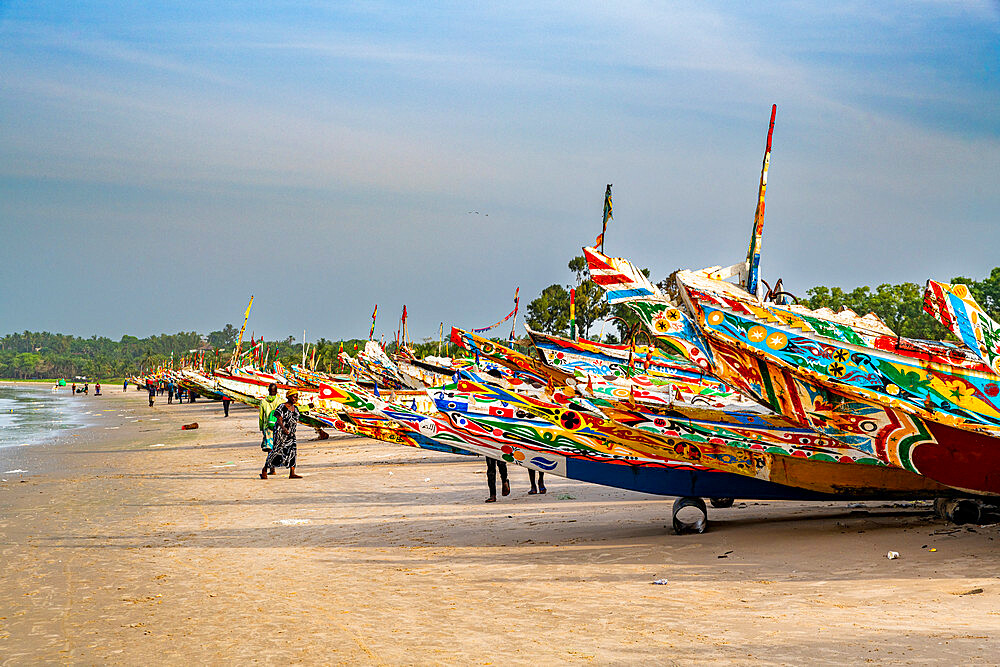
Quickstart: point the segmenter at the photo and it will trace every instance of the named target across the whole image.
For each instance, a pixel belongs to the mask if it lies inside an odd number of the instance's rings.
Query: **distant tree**
[[[224,348],[229,347],[235,344],[240,330],[231,324],[227,324],[222,330],[210,332],[207,337],[207,342],[213,347]]]
[[[527,323],[534,330],[554,335],[565,335],[567,331],[569,322],[569,293],[562,285],[554,284],[545,288],[540,296],[530,302],[527,307]]]

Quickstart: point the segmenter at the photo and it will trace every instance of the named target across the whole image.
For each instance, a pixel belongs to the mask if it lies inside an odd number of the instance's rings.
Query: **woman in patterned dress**
[[[268,479],[268,468],[273,470],[275,466],[289,467],[289,478],[294,479],[302,478],[295,471],[297,447],[296,438],[296,427],[300,417],[300,413],[296,406],[298,398],[298,392],[291,388],[286,395],[286,402],[275,409],[276,423],[274,432],[273,447],[260,474],[261,479]]]

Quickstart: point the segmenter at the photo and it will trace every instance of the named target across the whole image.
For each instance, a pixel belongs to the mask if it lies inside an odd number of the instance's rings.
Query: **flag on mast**
[[[407,309],[404,303],[402,312],[401,323],[401,344],[405,346],[406,340]]]
[[[576,341],[576,329],[575,306],[575,288],[571,288],[570,293],[570,338]]]
[[[369,336],[369,340],[373,340],[375,330],[375,326],[378,306],[376,304],[373,311],[372,318],[372,322]]]
[[[231,363],[235,363],[242,346],[242,341],[248,321],[249,315],[252,306],[253,298],[252,294],[245,313],[245,317],[243,325],[241,328],[236,347],[232,359]]]
[[[759,267],[765,209],[765,197],[773,131],[777,106],[772,104],[772,108],[769,126],[759,185],[759,190],[757,207],[755,212],[754,225],[746,260],[746,282],[744,286],[751,294],[758,296],[759,280]]]
[[[519,306],[519,286],[515,289],[514,302],[514,314],[513,318],[512,327],[509,339],[511,341],[515,340],[516,327],[517,319],[517,314]]]
[[[602,231],[595,241],[595,247],[598,245],[603,255],[604,247],[604,238],[608,222],[612,220],[612,193],[611,195],[612,184],[607,184],[604,205]]]

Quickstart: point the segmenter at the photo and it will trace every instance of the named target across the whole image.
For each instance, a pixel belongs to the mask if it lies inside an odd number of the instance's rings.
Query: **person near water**
[[[499,468],[501,483],[501,492],[504,497],[510,494],[510,489],[506,462],[487,457],[487,481],[490,495],[486,500],[487,503],[496,502],[496,478],[497,468]]]
[[[149,407],[153,407],[154,403],[154,399],[156,395],[156,386],[152,381],[148,381],[147,384],[148,397]]]
[[[538,494],[545,494],[547,490],[544,484],[544,472],[538,470],[537,477],[537,487],[536,484],[536,471],[529,468],[528,470],[530,485],[529,495]]]
[[[268,387],[268,395],[260,400],[259,409],[259,429],[262,434],[261,450],[268,453],[273,449],[273,441],[275,422],[272,418],[272,414],[277,407],[282,404],[282,400],[278,395],[278,389],[277,384],[271,383]],[[269,471],[270,474],[275,474],[275,470],[272,466]]]
[[[167,396],[168,404],[172,404],[174,395],[174,386],[173,382],[168,384],[167,391]]]
[[[123,384],[123,393],[127,391],[128,381],[128,379],[124,379]]]
[[[229,417],[229,411],[232,400],[228,395],[224,395],[222,399],[221,398],[225,417]]]
[[[302,478],[295,471],[297,449],[296,436],[296,427],[300,417],[300,412],[296,406],[298,398],[298,392],[294,389],[289,389],[286,394],[286,401],[273,410],[275,415],[274,444],[260,473],[261,479],[268,479],[268,470],[278,466],[289,468],[289,479]]]
[[[74,381],[71,386],[71,392],[74,396],[76,393],[76,384]]]
[[[95,396],[100,396],[101,394],[101,386],[99,382],[98,381],[95,385]]]

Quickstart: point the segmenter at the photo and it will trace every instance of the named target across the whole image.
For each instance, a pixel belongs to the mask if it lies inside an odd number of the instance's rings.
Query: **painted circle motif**
[[[899,395],[900,389],[897,385],[893,384],[887,384],[885,390],[889,394],[895,396]]]
[[[960,283],[953,285],[952,289],[952,293],[956,296],[960,298],[964,299],[968,297],[969,293],[967,286]]]
[[[512,446],[507,445],[503,445],[501,448],[501,452],[505,454],[510,454],[513,450]]]
[[[766,338],[766,345],[772,349],[779,350],[784,349],[787,345],[788,341],[787,336],[783,333],[777,331],[772,333]]]
[[[713,311],[709,313],[706,319],[709,324],[713,325],[717,325],[721,324],[724,319],[724,315],[719,311]]]
[[[991,397],[996,397],[1000,393],[1000,389],[996,383],[989,383],[983,388],[986,394]]]
[[[574,411],[567,410],[560,415],[560,422],[562,426],[568,430],[578,430],[582,425],[582,420],[579,414]]]
[[[517,461],[522,461],[525,459],[525,455],[519,450],[515,450],[512,455],[513,458]]]
[[[843,377],[846,373],[846,369],[844,365],[838,362],[834,362],[829,365],[827,369],[829,374],[833,377],[837,377],[838,378]]]
[[[664,318],[657,318],[654,323],[654,328],[657,333],[668,333],[671,327],[670,323]]]
[[[506,462],[508,463],[512,463],[514,462],[514,458],[512,455],[508,454],[503,454],[501,458]]]
[[[670,321],[675,322],[680,320],[682,316],[679,310],[675,309],[670,309],[664,312],[664,318]]]
[[[752,327],[748,330],[746,335],[748,340],[752,343],[760,343],[764,341],[767,336],[767,330],[763,327],[758,325]]]

